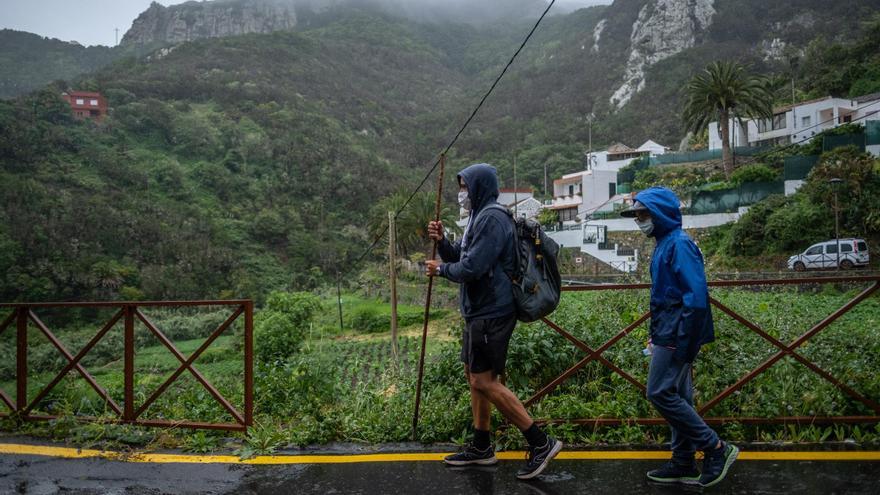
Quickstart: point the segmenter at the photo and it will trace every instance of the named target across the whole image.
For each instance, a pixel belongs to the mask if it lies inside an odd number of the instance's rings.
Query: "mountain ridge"
[[[297,29],[198,40],[165,46],[144,55],[128,55],[84,76],[42,85],[42,89],[0,102],[0,262],[0,300],[83,300],[121,297],[167,299],[240,296],[257,298],[275,288],[313,288],[353,261],[372,242],[363,226],[380,213],[370,209],[393,193],[409,194],[473,109],[531,27],[533,19],[486,25],[419,23],[382,12],[350,9],[325,11]],[[618,141],[635,146],[649,138],[668,146],[684,135],[677,112],[683,84],[709,61],[726,58],[751,64],[751,72],[787,76],[786,47],[805,56],[804,69],[822,75],[798,93],[808,98],[815,91],[852,91],[853,79],[872,92],[872,68],[842,70],[837,59],[859,68],[865,53],[878,53],[876,37],[864,39],[858,49],[821,52],[828,40],[859,36],[859,19],[838,19],[835,9],[872,10],[876,0],[844,0],[817,14],[821,1],[803,0],[797,16],[790,6],[772,4],[756,15],[758,0],[716,1],[712,23],[693,46],[644,66],[644,87],[619,109],[610,98],[627,79],[635,23],[648,0],[618,0],[614,5],[589,8],[546,19],[449,154],[447,166],[451,172],[477,160],[497,166],[503,186],[513,186],[513,161],[518,163],[518,186],[532,186],[541,196],[545,173],[550,178],[582,169],[589,129],[585,117],[593,112],[593,149]],[[68,88],[103,92],[111,106],[104,123],[74,121],[58,93]],[[417,209],[429,217],[434,207],[429,197],[418,196]],[[448,191],[454,190],[454,174],[448,173]]]

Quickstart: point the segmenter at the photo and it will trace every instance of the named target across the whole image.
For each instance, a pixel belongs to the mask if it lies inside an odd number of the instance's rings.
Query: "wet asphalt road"
[[[564,460],[554,461],[540,479],[529,483],[518,481],[513,477],[521,461],[501,461],[498,466],[463,469],[448,468],[439,462],[409,462],[264,466],[212,464],[154,464],[128,463],[95,458],[74,460],[32,456],[5,456],[0,456],[0,493],[5,494],[196,494],[200,493],[245,494],[473,494],[481,495],[505,494],[621,494],[636,493],[659,494],[692,493],[701,490],[653,486],[645,481],[643,474],[661,461],[602,461]],[[798,462],[738,461],[722,484],[704,491],[713,494],[880,494],[880,462]]]

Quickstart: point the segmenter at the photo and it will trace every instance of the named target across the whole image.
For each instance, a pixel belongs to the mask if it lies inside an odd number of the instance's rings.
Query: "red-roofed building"
[[[100,122],[107,115],[107,104],[106,100],[101,94],[96,92],[74,91],[62,93],[62,98],[69,103],[73,112],[75,118],[83,119],[90,118]]]

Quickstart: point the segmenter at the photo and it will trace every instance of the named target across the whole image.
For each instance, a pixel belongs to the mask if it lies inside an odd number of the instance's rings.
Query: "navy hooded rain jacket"
[[[714,329],[704,268],[704,262],[701,252],[691,238],[683,231],[679,200],[671,190],[660,187],[652,187],[637,194],[634,199],[642,203],[650,212],[654,226],[651,235],[656,238],[657,243],[651,259],[651,272],[652,282],[650,308],[652,313],[650,329],[652,344],[676,348],[675,358],[684,362],[693,362],[702,345],[714,341]]]
[[[513,272],[515,263],[515,239],[512,220],[504,211],[494,208],[483,211],[489,204],[495,204],[499,193],[496,169],[488,164],[474,164],[461,171],[458,176],[467,187],[471,203],[470,224],[463,239],[452,244],[445,238],[439,243],[438,250],[443,262],[440,267],[439,275],[460,284],[460,295],[461,313],[465,320],[499,318],[515,313],[511,282],[507,274]]]

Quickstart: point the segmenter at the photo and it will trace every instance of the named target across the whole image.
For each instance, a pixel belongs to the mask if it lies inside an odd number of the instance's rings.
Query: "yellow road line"
[[[248,464],[256,465],[312,464],[362,463],[379,462],[406,462],[441,461],[447,453],[414,453],[335,455],[295,455],[261,456],[242,461],[239,457],[222,455],[208,456],[173,454],[137,453],[129,454],[116,452],[60,447],[0,443],[0,455],[30,455],[77,459],[84,458],[101,458],[142,463]],[[849,451],[831,452],[790,451],[760,452],[740,452],[739,459],[758,461],[880,461],[880,451]],[[568,451],[559,453],[557,459],[574,460],[644,460],[667,459],[671,454],[667,451]],[[525,458],[525,453],[520,451],[498,452],[497,457],[503,460],[520,460]]]

